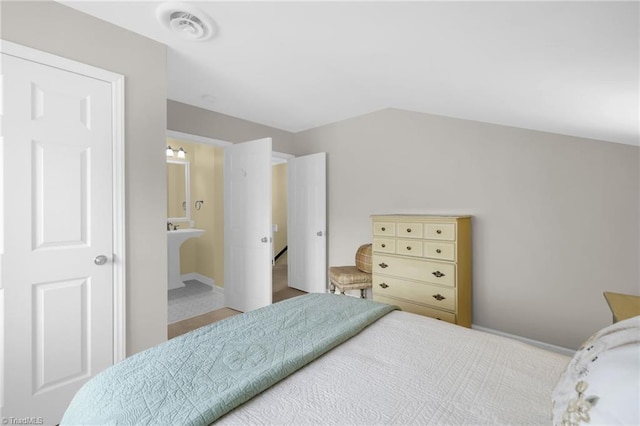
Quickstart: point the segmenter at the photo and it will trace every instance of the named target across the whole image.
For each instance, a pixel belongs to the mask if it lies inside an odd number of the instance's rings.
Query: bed
[[[397,310],[390,306],[371,301],[330,294],[309,294],[212,324],[135,355],[96,376],[79,391],[67,410],[61,424],[181,424],[204,425],[213,423],[225,425],[270,424],[314,425],[319,424],[519,425],[558,424],[600,414],[599,408],[611,408],[605,403],[594,404],[594,397],[575,384],[584,379],[585,366],[596,352],[605,360],[615,346],[630,347],[632,351],[622,355],[625,375],[640,373],[637,363],[640,316],[627,324],[617,323],[627,342],[620,345],[620,333],[604,332],[611,341],[601,348],[592,337],[589,356],[569,357],[530,346],[520,342]],[[627,395],[623,406],[640,420],[637,404],[640,393],[637,380],[626,388],[616,383],[616,392]]]

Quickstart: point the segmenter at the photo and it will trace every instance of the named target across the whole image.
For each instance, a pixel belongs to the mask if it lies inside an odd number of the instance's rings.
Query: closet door
[[[114,203],[113,193],[114,103],[112,82],[62,69],[59,61],[53,66],[13,56],[2,51],[3,106],[2,117],[3,160],[2,188],[3,192],[3,248],[1,260],[0,293],[3,299],[4,327],[4,418],[41,417],[45,424],[57,424],[76,391],[91,377],[114,363],[115,352],[114,335]]]

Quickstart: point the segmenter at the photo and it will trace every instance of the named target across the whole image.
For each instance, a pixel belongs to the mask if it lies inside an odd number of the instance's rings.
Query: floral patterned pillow
[[[553,406],[553,424],[557,426],[598,425],[640,425],[640,315],[611,325],[594,334],[578,350],[562,375],[552,394]]]

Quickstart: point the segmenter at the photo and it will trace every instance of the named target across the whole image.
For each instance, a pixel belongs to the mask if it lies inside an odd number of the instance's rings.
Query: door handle
[[[103,255],[99,255],[94,258],[94,263],[99,266],[106,264],[108,260],[107,256]]]
[[[323,231],[318,231],[316,235],[321,237],[322,236],[324,235]]]
[[[261,242],[266,243],[267,243],[271,241],[271,238],[265,237],[264,236],[261,240]]]

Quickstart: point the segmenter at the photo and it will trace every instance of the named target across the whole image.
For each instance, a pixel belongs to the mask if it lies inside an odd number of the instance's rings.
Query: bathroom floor
[[[209,286],[196,280],[185,281],[185,287],[169,291],[168,324],[168,333],[171,338],[210,323],[241,312],[224,307],[224,295],[218,290],[214,290]],[[305,294],[305,292],[287,286],[287,276],[286,255],[276,263],[272,270],[273,303],[289,298]]]
[[[196,280],[185,281],[185,287],[171,290],[168,291],[168,325],[179,321],[206,313],[224,307],[224,294],[215,290],[210,286]]]

